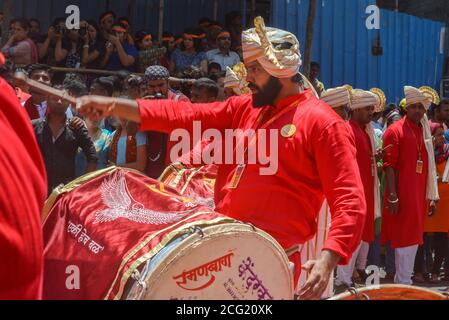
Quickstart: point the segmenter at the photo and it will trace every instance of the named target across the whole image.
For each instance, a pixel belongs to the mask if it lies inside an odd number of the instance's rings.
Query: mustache
[[[261,91],[260,86],[259,88],[256,84],[249,82],[248,84],[248,88],[250,89],[254,89],[260,91]]]

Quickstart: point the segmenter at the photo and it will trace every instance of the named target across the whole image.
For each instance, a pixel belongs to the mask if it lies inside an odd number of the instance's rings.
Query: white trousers
[[[409,285],[413,285],[412,277],[414,269],[415,260],[418,248],[418,245],[408,247],[395,249],[395,259],[396,273],[394,281],[396,284]]]
[[[338,266],[337,271],[336,285],[344,285],[351,286],[353,285],[352,278],[357,261],[361,261],[356,265],[364,270],[366,267],[367,262],[367,258],[369,251],[369,244],[363,241],[359,246],[354,252],[349,264],[345,266]]]
[[[370,244],[366,242],[362,242],[361,245],[357,258],[356,263],[356,269],[359,270],[366,270],[367,266],[368,257],[370,246]]]

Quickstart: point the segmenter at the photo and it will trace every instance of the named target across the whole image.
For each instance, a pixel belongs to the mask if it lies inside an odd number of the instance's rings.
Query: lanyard
[[[411,131],[416,141],[417,148],[418,152],[418,160],[421,160],[422,158],[422,152],[423,144],[422,140],[420,145],[418,142],[418,139],[414,131],[408,122],[408,118],[405,122],[407,123],[407,125]]]
[[[276,121],[289,112],[299,106],[299,104],[298,100],[297,100],[293,102],[293,103],[286,107],[277,114],[270,118],[266,123],[262,125],[262,123],[264,119],[271,110],[270,109],[266,109],[260,112],[260,113],[252,128],[255,132],[256,130],[256,135],[249,141],[248,145],[245,150],[245,154],[246,154],[250,146],[251,146],[256,143],[257,143],[258,137],[257,131],[262,130],[267,128]]]
[[[261,111],[253,127],[254,131],[265,129],[267,128],[277,120],[290,111],[298,107],[300,102],[297,100],[282,110],[277,114],[269,119],[265,124],[261,126],[263,120],[270,110],[268,109]],[[246,168],[246,164],[238,164],[229,186],[230,189],[237,189]],[[246,154],[250,146],[257,142],[258,138],[257,131],[254,138],[249,141],[248,146],[245,150],[244,154]],[[237,154],[235,149],[233,154]],[[243,144],[245,139],[243,137]]]

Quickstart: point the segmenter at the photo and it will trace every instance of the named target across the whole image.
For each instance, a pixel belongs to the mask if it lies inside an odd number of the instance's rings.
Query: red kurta
[[[43,241],[40,216],[47,190],[45,168],[30,121],[24,108],[20,105],[15,91],[0,77],[0,130],[1,134],[0,145],[0,251],[1,258],[0,267],[0,299],[40,299],[42,292],[43,256]]]
[[[280,129],[289,124],[296,124],[297,131],[291,138],[285,138],[279,135],[279,162],[277,174],[270,176],[263,176],[258,172],[262,165],[248,165],[237,189],[233,190],[229,188],[230,182],[236,170],[236,165],[220,165],[215,188],[215,199],[218,212],[244,222],[249,222],[269,233],[286,249],[296,244],[303,244],[314,236],[317,230],[316,220],[325,196],[333,213],[332,226],[324,249],[329,249],[339,254],[342,258],[341,263],[346,265],[361,237],[360,225],[364,223],[366,207],[363,192],[363,188],[355,157],[355,150],[350,141],[350,136],[345,124],[333,111],[329,106],[317,99],[308,91],[281,101],[274,112],[279,112],[293,103],[299,104],[298,108],[292,109],[270,125],[268,129]],[[225,102],[206,105],[166,101],[138,101],[142,120],[142,130],[169,132],[181,128],[192,131],[193,121],[201,121],[203,131],[210,128],[218,129],[223,133],[225,129],[252,129],[262,110],[252,107],[252,97],[248,95],[232,98]],[[267,150],[271,142],[267,138]]]
[[[390,192],[387,186],[385,196],[382,226],[382,242],[391,241],[392,248],[401,248],[410,246],[423,244],[424,220],[427,206],[426,193],[426,189],[428,169],[428,157],[424,143],[423,133],[422,128],[406,118],[404,118],[386,130],[383,140],[383,147],[393,146],[388,150],[384,159],[384,168],[390,167],[396,170],[397,174],[397,189],[399,201],[399,211],[396,215],[392,215],[389,211],[387,202]],[[422,144],[421,160],[424,162],[422,174],[417,173],[418,146]]]
[[[367,205],[367,210],[366,221],[363,230],[362,240],[370,244],[375,239],[374,230],[374,211],[375,207],[374,192],[374,182],[373,169],[374,162],[373,158],[371,140],[366,130],[354,121],[350,120],[347,125],[353,135],[356,148],[356,157],[364,189],[365,197]]]

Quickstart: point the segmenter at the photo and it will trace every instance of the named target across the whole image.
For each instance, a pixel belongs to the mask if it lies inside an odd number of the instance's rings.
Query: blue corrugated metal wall
[[[14,0],[14,17],[37,18],[43,22],[43,28],[48,28],[50,22],[57,17],[65,16],[65,10],[67,6],[74,4],[80,6],[81,16],[82,19],[92,19],[97,20],[99,15],[105,11],[107,7],[107,0]],[[198,20],[202,17],[213,17],[214,9],[214,0],[165,0],[164,30],[168,30],[176,34],[181,34],[186,27],[193,27],[197,25]],[[156,34],[158,30],[159,16],[159,0],[135,0],[135,4],[134,11],[130,17],[136,30],[141,29],[147,29]],[[242,11],[244,4],[244,0],[220,0],[218,8],[218,20],[224,22],[224,18],[225,14],[231,11],[236,10]],[[111,0],[108,8],[115,12],[120,16],[128,16],[128,1]],[[0,0],[0,8],[4,1]]]
[[[365,23],[368,16],[365,12],[368,5],[375,4],[375,0],[318,0],[317,10],[314,30],[313,59],[321,63],[321,78],[327,87],[332,87],[344,84],[350,84],[358,88],[367,89],[378,86],[384,90],[390,101],[398,102],[403,96],[403,85],[419,86],[428,85],[438,89],[442,72],[443,56],[440,52],[440,34],[443,24],[381,9],[381,30],[368,30]],[[305,43],[307,17],[309,5],[309,0],[273,0],[272,23],[277,27],[286,29],[298,35],[301,43]],[[372,56],[371,50],[373,42],[380,35],[383,56]]]

